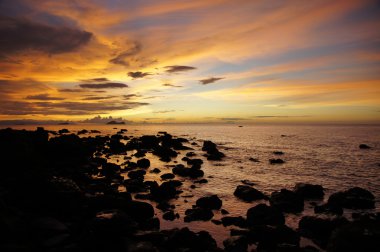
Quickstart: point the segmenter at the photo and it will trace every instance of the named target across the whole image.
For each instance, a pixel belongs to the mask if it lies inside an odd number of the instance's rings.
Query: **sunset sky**
[[[0,0],[0,120],[32,119],[37,120],[83,120],[97,115],[119,117],[136,122],[234,122],[238,123],[273,122],[345,122],[380,123],[380,2],[376,0],[299,0],[295,1],[229,0],[64,0],[60,1],[36,0]]]

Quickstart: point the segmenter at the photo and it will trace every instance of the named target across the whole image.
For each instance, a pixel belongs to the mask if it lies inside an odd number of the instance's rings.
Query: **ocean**
[[[156,124],[106,125],[78,124],[76,125],[38,125],[48,130],[57,130],[65,128],[75,133],[83,129],[89,130],[94,129],[101,131],[101,135],[112,135],[122,128],[129,130],[124,135],[135,136],[156,134],[160,131],[165,131],[174,136],[187,138],[191,142],[197,143],[194,152],[200,157],[204,159],[203,170],[208,183],[204,184],[197,184],[197,188],[191,189],[192,180],[179,178],[185,182],[181,188],[183,192],[178,199],[171,201],[176,207],[175,212],[179,213],[181,218],[172,222],[163,220],[161,211],[156,209],[157,216],[161,218],[161,229],[187,226],[194,231],[201,230],[207,230],[217,240],[219,245],[223,239],[229,236],[229,227],[218,226],[210,222],[195,222],[187,223],[183,222],[184,211],[192,206],[198,198],[209,195],[216,194],[222,199],[224,208],[233,216],[246,215],[247,209],[261,202],[249,203],[242,202],[233,195],[235,188],[240,185],[242,180],[248,180],[255,184],[255,188],[269,195],[272,191],[277,191],[283,188],[292,189],[296,183],[309,183],[322,185],[325,189],[325,202],[330,194],[356,186],[364,188],[372,192],[376,198],[376,209],[370,211],[380,211],[380,126],[337,125],[246,125],[226,124],[222,125],[204,124]],[[201,147],[204,140],[210,140],[216,143],[218,147],[226,156],[222,161],[207,161],[202,155]],[[305,211],[301,214],[287,214],[287,224],[296,229],[298,221],[303,215],[313,214],[313,206],[308,202],[305,206]],[[151,162],[151,168],[160,168],[161,174],[172,171],[167,164],[158,160],[155,156],[148,153],[147,157]],[[1,126],[1,128],[10,127],[17,129],[25,129],[32,130],[36,129],[36,125],[18,125],[16,126]],[[160,181],[160,175],[147,172],[146,180],[155,180]],[[271,165],[268,161],[272,158],[282,158],[286,163]],[[181,155],[168,164],[182,163],[181,159],[187,151],[181,151]],[[112,161],[121,164],[124,160],[122,155],[112,156]],[[364,143],[372,147],[371,149],[359,149],[359,145]],[[282,151],[284,155],[274,155],[273,151]],[[352,211],[345,210],[345,216],[350,217]],[[221,219],[220,213],[216,213],[214,219]],[[260,162],[254,162],[249,159],[254,158]]]

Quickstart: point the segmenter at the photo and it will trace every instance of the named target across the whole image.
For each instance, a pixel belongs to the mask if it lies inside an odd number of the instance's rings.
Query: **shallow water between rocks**
[[[195,157],[204,159],[202,168],[209,183],[203,184],[196,184],[195,190],[189,187],[194,183],[191,179],[179,177],[175,178],[184,181],[179,198],[169,202],[176,205],[175,212],[180,214],[180,219],[173,221],[166,221],[162,219],[162,211],[155,209],[157,217],[161,219],[161,229],[167,229],[186,226],[194,231],[207,230],[217,241],[222,248],[222,241],[229,236],[229,230],[234,226],[226,227],[208,222],[197,221],[188,223],[183,222],[184,212],[192,206],[198,198],[209,195],[216,194],[223,200],[222,208],[227,210],[230,216],[246,216],[247,209],[263,201],[247,203],[236,198],[233,193],[237,185],[242,184],[240,180],[248,180],[254,183],[255,188],[269,195],[273,192],[283,188],[292,189],[296,183],[302,182],[322,185],[326,189],[324,201],[332,193],[350,188],[354,186],[359,186],[372,192],[376,198],[376,209],[370,211],[380,211],[380,126],[324,125],[244,125],[240,127],[235,124],[218,125],[202,124],[158,124],[106,125],[78,124],[76,125],[39,125],[48,130],[57,130],[65,128],[75,133],[83,129],[91,130],[95,129],[101,131],[100,135],[112,135],[122,128],[128,129],[123,135],[132,136],[151,135],[161,131],[165,131],[177,137],[183,137],[198,144],[194,146],[186,145],[194,148]],[[148,152],[146,158],[152,161],[144,180],[151,180],[162,181],[160,175],[167,172],[171,172],[169,165],[184,163],[181,159],[189,151],[180,151],[180,155],[168,163],[163,162]],[[226,156],[222,161],[207,161],[201,149],[204,140],[210,140],[216,143],[218,147]],[[302,214],[287,214],[286,223],[293,228],[297,228],[299,219],[305,215],[313,215],[313,207],[306,201],[305,210]],[[124,155],[113,155],[109,161],[120,164],[124,162]],[[270,158],[279,158],[286,160],[284,164],[269,165]],[[11,128],[34,130],[36,125],[18,125]],[[222,216],[219,211],[214,211],[214,219],[219,220]],[[358,149],[361,143],[369,145],[372,149]],[[148,171],[159,167],[161,173],[157,175]],[[349,217],[353,211],[345,209],[344,216]],[[279,156],[272,153],[281,150],[284,154]],[[256,158],[260,162],[252,162],[250,158]],[[134,152],[130,152],[126,154],[130,156]],[[132,161],[137,160],[133,156]]]

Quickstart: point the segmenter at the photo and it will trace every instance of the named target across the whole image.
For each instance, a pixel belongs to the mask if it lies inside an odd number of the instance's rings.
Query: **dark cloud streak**
[[[200,83],[204,85],[210,84],[220,80],[225,79],[222,77],[218,77],[220,78],[214,77],[209,78],[200,80],[199,81]]]
[[[194,70],[197,68],[190,66],[174,65],[170,66],[166,66],[165,68],[167,69],[166,72],[171,73],[182,72],[187,71]]]
[[[128,85],[123,83],[115,83],[112,82],[108,83],[102,83],[98,84],[98,83],[79,84],[80,87],[82,88],[99,89],[117,88],[124,88],[128,87]]]

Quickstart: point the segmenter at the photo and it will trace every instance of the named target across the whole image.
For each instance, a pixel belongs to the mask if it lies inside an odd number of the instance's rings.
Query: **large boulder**
[[[373,194],[367,190],[359,187],[355,187],[353,188],[352,188],[342,192],[338,192],[331,195],[328,200],[328,204],[334,206],[339,206],[344,208],[355,209],[371,209],[375,207],[375,198]]]
[[[211,220],[214,215],[212,211],[210,209],[200,208],[196,208],[192,209],[187,209],[185,212],[184,222],[199,221],[206,221]]]
[[[273,192],[269,200],[270,201],[270,205],[281,210],[281,211],[291,213],[298,213],[303,211],[304,207],[304,201],[302,197],[295,193],[286,189],[281,189],[281,191],[277,192]]]
[[[250,186],[246,185],[238,185],[234,192],[234,195],[240,199],[244,200],[245,201],[250,202],[255,200],[268,199],[268,197],[258,190]]]
[[[196,206],[201,207],[199,208],[204,208],[217,210],[221,208],[222,204],[222,200],[216,195],[211,195],[213,196],[199,198],[196,202]]]
[[[280,211],[276,208],[269,206],[265,204],[260,204],[256,206],[249,209],[248,208],[247,215],[247,223],[249,226],[260,225],[273,225],[271,226],[280,225],[284,225],[285,223],[285,218],[282,212]]]
[[[308,184],[303,183],[299,183],[295,185],[294,192],[299,195],[303,197],[305,199],[323,199],[324,195],[324,190],[322,186],[320,185]]]

